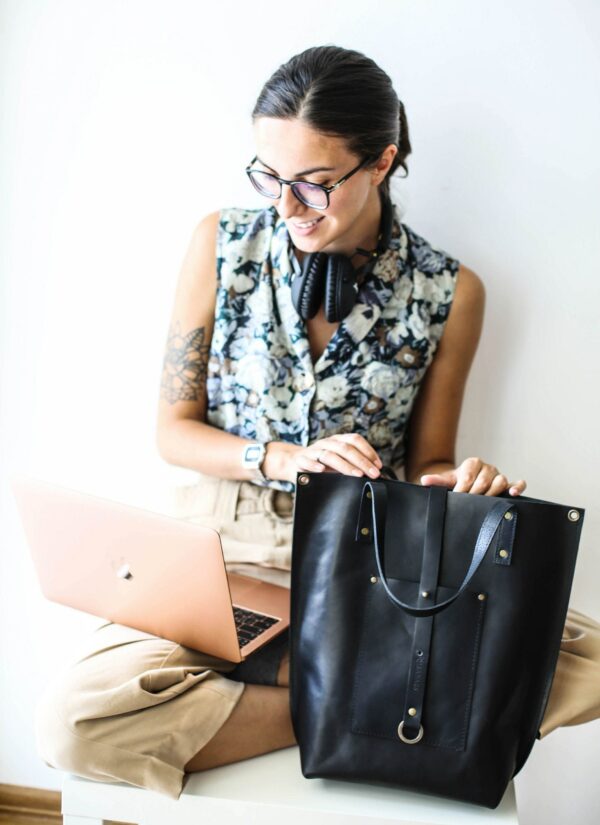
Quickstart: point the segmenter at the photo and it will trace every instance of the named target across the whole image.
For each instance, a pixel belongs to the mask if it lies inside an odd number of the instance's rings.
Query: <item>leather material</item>
[[[518,514],[514,511],[510,520],[505,518],[501,523],[498,533],[498,538],[495,556],[495,563],[506,565],[510,565],[512,561],[513,544],[518,520]]]
[[[292,282],[292,302],[299,315],[305,320],[314,317],[323,303],[326,319],[331,323],[340,321],[348,315],[354,306],[358,292],[357,279],[367,277],[374,267],[377,259],[389,246],[393,225],[393,206],[389,197],[381,195],[382,208],[378,243],[375,252],[372,256],[366,250],[356,249],[369,257],[367,263],[355,270],[352,265],[350,258],[342,254],[318,252],[305,255],[302,262],[301,272]]]
[[[488,496],[452,492],[443,487],[424,487],[390,478],[371,481],[335,473],[303,473],[309,483],[297,483],[292,548],[290,647],[290,708],[304,776],[380,782],[495,808],[499,804],[509,781],[524,764],[539,732],[556,664],[568,605],[584,514],[582,510],[525,496]],[[577,509],[580,517],[573,522],[568,512]]]
[[[373,522],[373,538],[375,549],[375,559],[383,587],[391,601],[413,616],[430,616],[441,612],[454,602],[470,583],[489,548],[495,534],[511,505],[510,502],[497,501],[485,516],[478,535],[469,567],[461,584],[453,596],[432,606],[428,605],[412,606],[400,601],[391,591],[383,570],[382,549],[385,545],[385,524],[387,512],[387,489],[381,486],[374,486],[368,481],[364,490],[371,490]],[[425,531],[426,543],[425,557],[427,560],[427,544],[433,541],[440,528],[438,512],[432,520],[426,515]],[[431,501],[432,493],[430,488],[429,504]],[[439,489],[445,494],[444,488]]]
[[[410,659],[406,693],[402,718],[402,736],[413,743],[423,732],[421,722],[431,648],[433,625],[433,616],[423,616],[419,622],[415,622]],[[446,501],[446,492],[443,487],[429,487],[426,521],[427,526],[423,551],[423,560],[419,585],[419,609],[427,608],[437,593],[442,546]],[[374,510],[377,504],[377,497],[372,496]]]

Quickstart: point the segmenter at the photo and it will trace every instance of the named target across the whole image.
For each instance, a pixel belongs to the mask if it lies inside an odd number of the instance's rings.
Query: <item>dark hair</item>
[[[299,118],[309,126],[322,134],[344,138],[349,150],[372,165],[379,159],[385,147],[392,143],[398,147],[398,151],[386,176],[379,186],[385,195],[389,195],[389,181],[394,172],[401,166],[408,175],[406,160],[411,151],[405,110],[394,89],[390,77],[371,59],[359,52],[332,45],[309,48],[293,57],[277,69],[262,88],[252,112],[252,120],[262,116],[285,119]]]

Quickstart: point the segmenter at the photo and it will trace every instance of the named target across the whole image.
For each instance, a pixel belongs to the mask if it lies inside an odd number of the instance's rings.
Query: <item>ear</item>
[[[384,180],[389,170],[398,151],[398,147],[394,144],[389,144],[383,151],[380,157],[376,163],[373,170],[373,185],[379,185]]]

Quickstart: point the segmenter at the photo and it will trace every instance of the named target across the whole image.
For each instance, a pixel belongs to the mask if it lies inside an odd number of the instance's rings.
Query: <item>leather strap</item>
[[[433,625],[433,616],[421,616],[415,623],[401,731],[403,741],[417,741],[420,737],[422,715],[430,655]],[[435,601],[443,543],[444,524],[447,495],[446,488],[433,486],[429,488],[426,521],[427,526],[424,543],[423,558],[419,588],[418,607],[423,608]]]
[[[425,607],[406,604],[396,597],[391,591],[384,573],[381,555],[385,544],[385,526],[388,496],[386,483],[381,481],[367,481],[363,487],[357,529],[357,539],[363,541],[371,540],[371,532],[374,545],[375,560],[381,581],[388,597],[394,604],[413,616],[432,616],[449,607],[465,591],[483,560],[492,542],[496,531],[509,510],[514,510],[514,504],[511,500],[498,499],[485,516],[478,535],[469,568],[462,583],[454,595],[443,602]],[[369,511],[368,504],[365,500],[370,498],[371,504],[370,512],[372,527],[372,532],[366,523],[365,516]],[[368,528],[368,534],[362,534],[362,528]]]
[[[494,559],[495,563],[505,566],[509,566],[512,561],[513,546],[518,516],[516,510],[510,519],[503,518],[498,533],[498,539],[496,545],[496,550]]]

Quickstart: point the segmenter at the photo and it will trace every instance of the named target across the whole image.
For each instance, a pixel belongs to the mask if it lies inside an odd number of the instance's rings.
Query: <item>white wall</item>
[[[263,82],[279,64],[305,47],[329,42],[365,51],[390,74],[407,109],[414,149],[409,178],[400,185],[408,225],[476,270],[487,284],[487,314],[482,342],[470,377],[459,436],[458,458],[479,454],[514,478],[525,477],[530,495],[587,508],[572,604],[599,619],[600,483],[598,473],[598,368],[600,121],[600,13],[595,0],[505,0],[491,3],[433,0],[219,3],[94,0],[5,0],[0,6],[0,56],[1,476],[1,782],[58,788],[60,776],[35,757],[31,720],[33,704],[49,675],[67,659],[96,621],[41,599],[6,478],[13,468],[101,495],[161,508],[168,486],[188,472],[167,467],[155,453],[154,426],[163,348],[178,269],[194,225],[208,211],[230,205],[260,206],[242,171],[253,153],[250,111]],[[578,825],[597,823],[600,806],[597,778],[599,722],[558,732],[537,745],[517,783],[523,824],[559,824],[576,814]]]

